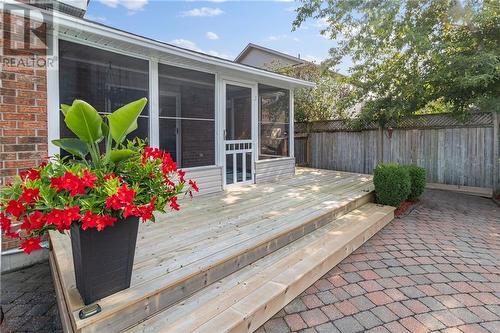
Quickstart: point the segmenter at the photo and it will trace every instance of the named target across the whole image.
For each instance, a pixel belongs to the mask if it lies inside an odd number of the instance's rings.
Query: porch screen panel
[[[290,107],[290,95],[289,90],[265,85],[259,85],[259,137],[260,141],[259,154],[259,159],[269,159],[289,156],[289,141],[290,121],[289,117]]]
[[[211,74],[172,66],[159,63],[159,138],[160,148],[169,152],[180,167],[188,167],[207,166],[215,164],[215,76]]]
[[[149,65],[148,61],[111,52],[71,42],[59,40],[59,85],[60,103],[71,104],[74,99],[81,99],[94,106],[100,114],[109,114],[125,104],[144,97],[149,97]],[[149,134],[149,110],[147,104],[138,120],[138,129],[128,135],[129,140],[135,137],[146,139]],[[60,137],[68,137],[73,136],[65,124],[63,117],[60,117]]]

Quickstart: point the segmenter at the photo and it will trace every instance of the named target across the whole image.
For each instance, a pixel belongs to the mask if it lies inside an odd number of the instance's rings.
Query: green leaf
[[[133,150],[127,149],[115,149],[111,151],[109,157],[111,162],[118,162],[124,160],[128,158],[135,153]]]
[[[137,129],[137,119],[140,114],[145,106],[147,102],[147,98],[143,98],[136,101],[130,103],[118,109],[111,114],[107,116],[109,123],[110,132],[112,137],[117,144],[122,143],[126,136],[128,134]]]
[[[82,158],[83,160],[88,153],[88,147],[86,143],[79,139],[75,138],[64,138],[62,139],[52,140],[52,143],[73,155]]]
[[[68,111],[71,106],[66,104],[61,104],[61,105],[60,109],[63,114],[66,115]]]
[[[75,100],[70,108],[68,108],[64,120],[67,126],[78,138],[87,143],[92,144],[102,139],[102,125],[103,121],[101,116],[97,112],[91,105],[81,100]]]
[[[101,125],[101,129],[104,137],[108,137],[107,136],[109,132],[109,126],[103,121]]]

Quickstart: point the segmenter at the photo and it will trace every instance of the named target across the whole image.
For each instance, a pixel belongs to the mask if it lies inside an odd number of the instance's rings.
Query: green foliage
[[[496,0],[389,0],[385,1],[303,0],[293,27],[297,28],[309,18],[326,21],[329,25],[321,32],[339,45],[331,49],[330,65],[335,66],[345,57],[350,57],[354,64],[347,82],[357,88],[350,91],[349,95],[336,106],[345,110],[362,101],[362,119],[378,121],[382,126],[389,121],[410,115],[438,100],[458,114],[464,114],[475,108],[480,108],[484,111],[500,111],[500,2]]]
[[[64,120],[67,126],[79,139],[88,144],[94,144],[102,139],[102,135],[101,124],[103,120],[96,110],[89,104],[81,100],[75,100],[69,108],[61,106],[61,110],[66,110],[62,112],[65,116]]]
[[[397,207],[408,198],[411,190],[411,179],[409,174],[407,168],[394,163],[386,163],[388,164],[381,163],[375,168],[373,181],[375,186],[376,199],[378,203]]]
[[[147,98],[143,98],[136,101],[130,103],[118,109],[108,116],[109,126],[110,132],[112,137],[116,143],[122,143],[126,136],[128,134],[137,129],[137,119],[140,114],[145,106],[147,102]]]
[[[84,101],[80,100],[75,100],[71,106],[63,104],[61,106],[61,111],[64,116],[64,120],[67,126],[78,138],[68,138],[53,140],[53,143],[77,158],[83,163],[88,163],[86,157],[90,153],[93,165],[96,166],[112,162],[118,162],[128,158],[134,153],[129,149],[123,149],[123,142],[128,134],[137,129],[137,119],[147,103],[146,97],[122,106],[104,119],[91,105]],[[106,155],[101,155],[98,143],[105,139]]]
[[[325,120],[337,118],[345,118],[349,116],[349,112],[337,108],[336,104],[349,93],[349,86],[342,82],[343,77],[329,70],[323,66],[310,63],[306,63],[300,66],[287,67],[283,67],[278,63],[272,63],[267,66],[269,70],[301,79],[311,81],[316,83],[316,87],[312,88],[304,88],[295,90],[294,95],[294,107],[295,121],[305,122],[306,121]]]
[[[411,200],[417,200],[424,191],[426,184],[426,169],[422,168],[415,165],[408,165],[404,166],[407,170],[411,180],[411,189],[407,199]]]
[[[82,159],[84,159],[87,154],[89,153],[88,146],[82,140],[74,138],[62,138],[64,139],[60,139],[52,140],[52,143],[58,147],[59,147],[73,155],[78,157]]]

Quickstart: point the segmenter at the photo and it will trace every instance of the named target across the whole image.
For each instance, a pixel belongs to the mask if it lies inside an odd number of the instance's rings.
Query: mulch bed
[[[400,204],[401,205],[395,209],[394,214],[396,218],[401,218],[406,216],[410,214],[412,210],[416,207],[419,202],[418,198],[417,200],[407,200]]]
[[[492,198],[495,203],[499,206],[500,206],[500,194],[497,195]]]

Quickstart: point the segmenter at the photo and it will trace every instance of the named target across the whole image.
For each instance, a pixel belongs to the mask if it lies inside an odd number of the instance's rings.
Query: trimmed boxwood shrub
[[[426,184],[426,169],[422,168],[415,165],[406,165],[405,167],[408,171],[411,181],[411,188],[410,193],[408,197],[409,200],[414,200],[419,198],[424,191]]]
[[[374,169],[374,179],[373,177],[377,202],[381,204],[398,207],[401,203],[407,199],[411,189],[411,179],[407,168],[394,163],[381,163]]]

